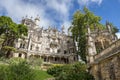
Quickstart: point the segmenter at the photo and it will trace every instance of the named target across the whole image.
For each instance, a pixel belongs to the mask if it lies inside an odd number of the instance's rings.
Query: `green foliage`
[[[35,71],[36,79],[37,80],[47,80],[47,78],[51,78],[54,77],[48,74],[47,73],[46,71],[38,70],[33,70]]]
[[[91,75],[86,71],[87,69],[86,65],[83,63],[77,63],[73,64],[72,66],[72,64],[61,66],[56,66],[51,68],[47,70],[47,73],[55,77],[56,79],[57,80],[94,80],[93,76]]]
[[[1,58],[0,59],[0,80],[44,80],[48,78],[52,78],[52,76],[48,74],[47,73],[46,71],[38,70],[39,69],[35,70],[37,69],[32,69],[29,64],[29,63],[25,61],[27,60],[20,58],[12,58],[7,60],[5,58]],[[4,62],[4,59],[7,61]]]
[[[42,63],[43,62],[41,58],[34,57],[30,57],[28,60],[28,64],[32,66],[33,68],[40,69],[40,67]]]
[[[8,46],[4,46],[3,49],[6,50],[16,51],[17,50],[13,47]]]
[[[0,63],[0,80],[10,80],[8,76],[10,75],[9,68],[9,67],[5,65],[1,65]]]
[[[2,16],[0,16],[0,35],[3,34],[7,37],[12,37],[19,38],[23,35],[25,35],[26,37],[27,33],[27,27],[22,24],[18,24],[14,23],[10,17]]]
[[[11,75],[11,80],[14,80],[12,79],[17,80],[35,80],[35,78],[34,71],[31,69],[30,68],[26,61],[23,61],[18,64],[13,64],[8,67],[10,67]]]
[[[47,71],[47,73],[54,76],[55,77],[56,77],[61,73],[63,69],[62,68],[64,67],[60,66],[54,66],[56,67],[49,68]]]
[[[19,57],[12,57],[14,58],[10,58],[8,61],[9,64],[19,64],[21,62],[26,61],[26,60]]]
[[[34,71],[31,69],[30,68],[28,64],[27,65],[26,61],[22,61],[16,64],[15,62],[13,65],[13,63],[9,65],[0,65],[0,80],[36,80],[35,77]]]
[[[86,38],[87,27],[89,27],[93,30],[95,26],[102,29],[104,28],[100,28],[104,26],[101,24],[100,23],[101,18],[100,17],[95,15],[91,12],[85,7],[84,6],[83,12],[81,11],[76,11],[74,15],[73,16],[72,25],[70,30],[72,33],[73,39],[78,42],[78,53],[81,57],[82,60],[86,62],[86,47],[87,43]]]
[[[4,41],[2,43],[2,47],[1,49],[2,53],[0,54],[7,53],[9,54],[11,51],[12,50],[6,50],[8,51],[4,50],[4,48],[3,47],[6,46],[14,47],[14,44],[17,39],[27,35],[27,32],[28,30],[26,26],[22,24],[18,24],[14,23],[10,17],[4,16],[0,16],[0,36],[4,36]]]

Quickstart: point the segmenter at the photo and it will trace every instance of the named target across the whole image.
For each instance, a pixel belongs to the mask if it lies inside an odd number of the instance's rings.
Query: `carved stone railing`
[[[99,54],[95,55],[94,59],[96,60],[94,61],[99,61],[105,58],[111,56],[109,55],[113,55],[119,52],[120,52],[120,39],[110,45],[109,46],[109,47],[105,49],[101,52]]]

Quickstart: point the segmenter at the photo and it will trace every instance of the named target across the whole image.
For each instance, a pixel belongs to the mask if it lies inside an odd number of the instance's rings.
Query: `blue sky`
[[[20,23],[21,19],[27,15],[30,19],[31,15],[33,18],[34,19],[38,14],[40,18],[40,26],[47,28],[49,26],[58,27],[59,29],[64,25],[65,27],[66,33],[68,28],[71,24],[72,17],[75,11],[78,10],[82,10],[83,6],[87,6],[91,11],[95,13],[95,15],[101,16],[102,18],[101,23],[105,24],[106,21],[112,22],[119,30],[120,28],[120,0],[0,0],[0,16],[3,15],[10,16],[15,22]],[[120,35],[119,33],[118,35]]]

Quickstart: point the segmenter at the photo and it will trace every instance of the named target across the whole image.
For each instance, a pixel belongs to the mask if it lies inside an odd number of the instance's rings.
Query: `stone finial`
[[[40,18],[38,14],[36,18],[35,17],[35,21],[38,20],[36,21],[40,21]]]
[[[34,20],[34,21],[36,25],[36,27],[38,27],[40,19],[39,15],[37,15],[37,16]]]
[[[64,28],[65,30],[64,24],[61,29],[62,31],[63,34],[64,32]]]

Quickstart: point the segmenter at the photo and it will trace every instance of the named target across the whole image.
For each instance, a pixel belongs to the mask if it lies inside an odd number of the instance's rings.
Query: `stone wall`
[[[120,43],[119,45],[120,41],[120,40],[119,40],[115,42],[107,48],[102,52],[96,55],[95,58],[94,62],[89,64],[90,68],[89,66],[90,72],[91,73],[94,75],[95,79],[96,80],[120,80]]]
[[[96,79],[97,80],[120,80],[120,53],[116,54],[118,55],[112,56],[111,57],[104,60],[96,64],[95,63],[91,69],[91,72],[94,76]]]

